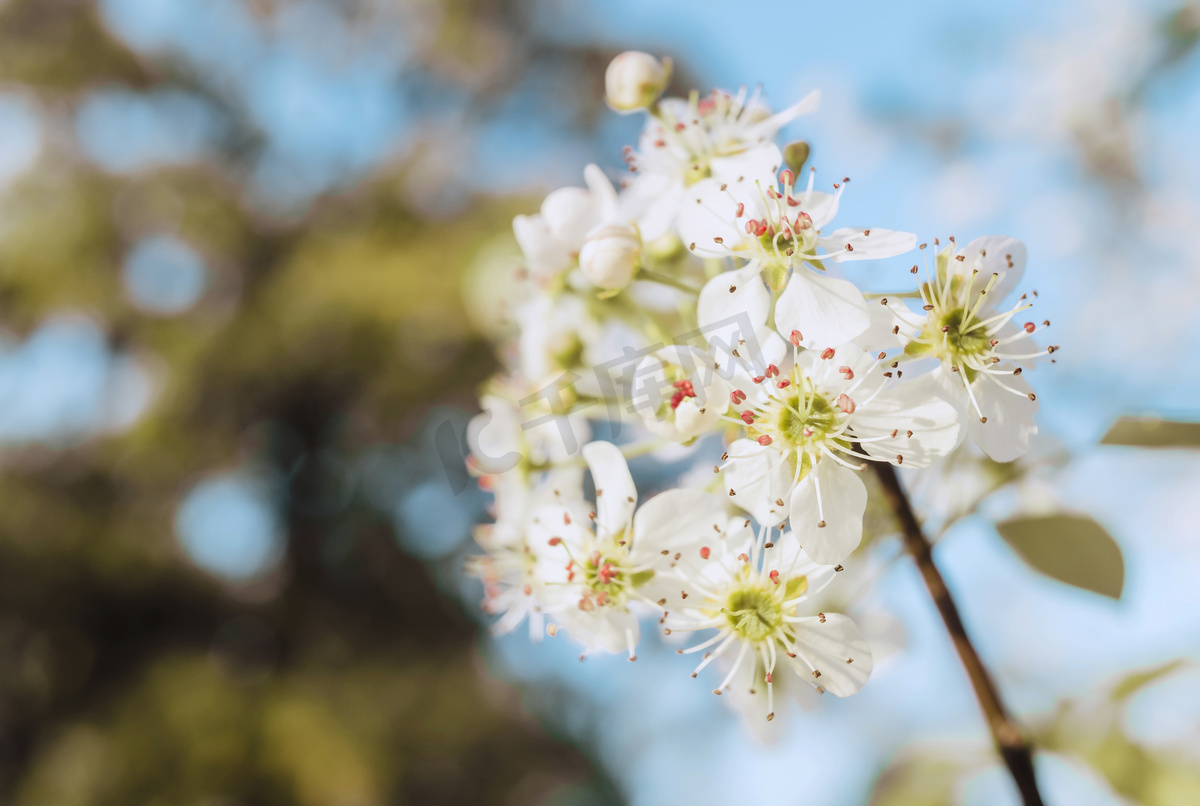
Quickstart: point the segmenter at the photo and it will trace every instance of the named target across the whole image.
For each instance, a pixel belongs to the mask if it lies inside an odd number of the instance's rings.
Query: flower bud
[[[601,227],[591,233],[580,251],[579,260],[581,271],[588,280],[601,289],[612,291],[620,290],[629,283],[641,264],[641,239],[631,226],[616,224]]]
[[[607,68],[605,78],[607,104],[616,111],[625,114],[645,109],[655,102],[666,89],[671,73],[671,62],[668,58],[661,61],[646,53],[635,51],[626,51],[615,57]]]

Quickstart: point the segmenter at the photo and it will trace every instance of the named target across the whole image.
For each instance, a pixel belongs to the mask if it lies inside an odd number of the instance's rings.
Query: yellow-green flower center
[[[762,641],[774,634],[783,624],[783,603],[776,593],[756,586],[743,586],[735,589],[729,594],[724,611],[732,630],[743,638],[753,641]]]

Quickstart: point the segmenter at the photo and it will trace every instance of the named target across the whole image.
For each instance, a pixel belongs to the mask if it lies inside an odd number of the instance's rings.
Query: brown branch
[[[998,749],[1022,797],[1025,806],[1043,806],[1034,771],[1031,743],[1008,713],[993,681],[967,634],[957,607],[933,559],[931,545],[924,535],[893,466],[885,462],[873,462],[873,466],[887,501],[899,522],[905,547],[914,560],[939,611],[969,677]]]

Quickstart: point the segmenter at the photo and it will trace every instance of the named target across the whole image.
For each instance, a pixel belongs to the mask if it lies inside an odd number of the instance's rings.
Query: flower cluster
[[[782,126],[818,108],[818,92],[777,114],[746,90],[663,99],[671,66],[645,54],[626,52],[613,61],[606,76],[608,103],[615,111],[647,115],[638,147],[624,152],[629,176],[618,188],[593,164],[584,171],[585,185],[551,192],[537,213],[513,221],[524,264],[498,301],[510,330],[499,351],[506,370],[483,391],[483,412],[470,425],[471,467],[495,497],[495,522],[477,529],[481,553],[468,566],[484,583],[484,607],[502,633],[527,621],[533,638],[565,632],[588,651],[622,652],[635,661],[642,626],[652,617],[665,635],[700,633],[677,653],[703,653],[691,676],[715,663],[721,671],[715,694],[740,686],[765,693],[767,719],[774,718],[776,682],[789,671],[817,691],[845,697],[862,689],[872,669],[871,651],[850,617],[819,611],[822,592],[841,575],[861,542],[868,493],[862,474],[874,462],[916,468],[932,466],[968,438],[994,460],[1011,461],[1028,448],[1038,403],[1023,373],[1057,348],[1033,346],[1033,336],[1049,324],[1022,321],[1031,300],[1006,301],[1020,281],[1026,258],[1023,244],[1005,236],[919,245],[916,235],[879,228],[833,225],[849,179],[820,185],[805,143],[776,144]],[[669,481],[670,488],[641,501],[627,460],[644,453],[687,458],[695,469]],[[866,294],[851,280],[854,262],[898,257],[912,251],[921,257],[900,269],[897,293]],[[590,440],[601,421],[611,440]]]

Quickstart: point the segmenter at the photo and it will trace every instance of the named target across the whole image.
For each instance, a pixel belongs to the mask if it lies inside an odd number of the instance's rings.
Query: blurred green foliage
[[[404,445],[418,439],[432,406],[472,407],[475,387],[493,370],[491,353],[468,325],[459,277],[486,239],[507,228],[517,205],[504,199],[472,198],[453,220],[432,217],[401,193],[410,167],[403,159],[286,217],[260,207],[245,186],[261,136],[222,87],[166,53],[134,54],[106,30],[94,3],[71,0],[11,0],[0,5],[0,81],[34,98],[49,131],[37,166],[6,192],[0,252],[0,308],[6,328],[21,339],[55,314],[81,313],[102,328],[113,353],[136,356],[152,370],[156,391],[150,410],[127,431],[6,449],[0,490],[0,801],[30,806],[161,804],[538,804],[565,792],[597,804],[616,802],[614,789],[581,750],[542,729],[522,711],[520,698],[481,669],[475,623],[439,585],[434,570],[401,551],[390,511],[368,496],[358,459],[375,448]],[[70,118],[92,88],[177,88],[203,96],[230,117],[227,136],[205,162],[109,175],[81,154]],[[179,499],[198,478],[251,464],[278,480],[286,553],[278,570],[242,586],[226,584],[195,569],[177,545],[173,523]],[[520,3],[463,0],[440,9],[420,73],[397,75],[397,92],[419,77],[437,76],[469,92],[501,93],[528,70],[604,57],[540,43],[527,32]],[[130,302],[121,265],[134,242],[159,232],[169,232],[202,254],[212,282],[197,306],[173,317],[147,313]],[[371,6],[335,6],[339,14],[372,16]],[[265,25],[278,3],[253,3]],[[505,52],[504,70],[486,70],[498,48]]]
[[[1101,444],[1129,446],[1147,448],[1200,448],[1200,423],[1173,421],[1155,417],[1121,417],[1110,428],[1101,440]]]

